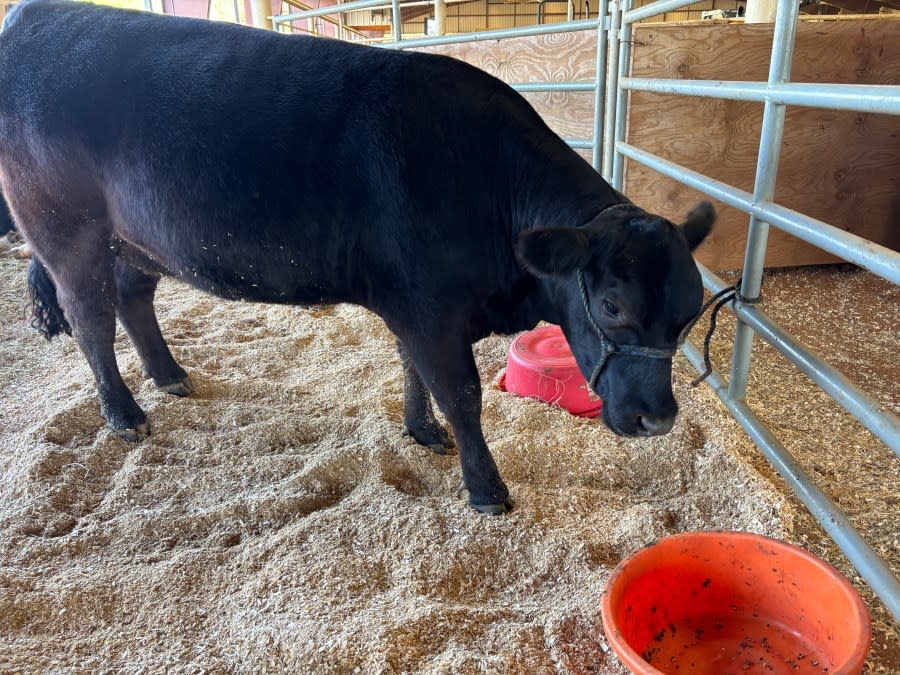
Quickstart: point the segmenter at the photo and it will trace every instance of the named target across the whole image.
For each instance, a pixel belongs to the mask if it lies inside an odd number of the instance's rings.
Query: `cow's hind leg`
[[[487,514],[501,514],[510,510],[509,492],[502,480],[484,438],[481,426],[482,394],[479,376],[470,345],[455,338],[444,336],[403,336],[404,346],[424,382],[447,419],[455,436],[464,482],[469,492],[469,502],[475,509]]]
[[[396,345],[403,365],[404,379],[404,434],[410,435],[419,443],[429,448],[438,454],[447,454],[447,450],[453,448],[454,444],[446,429],[436,420],[431,403],[431,397],[414,364],[399,338]]]
[[[117,257],[115,264],[115,277],[117,293],[116,314],[142,360],[146,374],[152,377],[156,386],[165,392],[180,396],[190,395],[194,388],[186,373],[176,362],[162,336],[153,307],[153,298],[161,275],[144,271]]]
[[[124,438],[131,441],[140,440],[150,433],[147,418],[132,396],[119,373],[114,353],[116,292],[114,269],[114,255],[109,246],[108,231],[95,219],[74,225],[63,223],[42,223],[32,228],[36,236],[30,237],[46,270],[37,262],[36,275],[52,275],[52,284],[43,284],[44,289],[56,287],[55,298],[45,292],[42,300],[46,303],[59,304],[78,344],[93,372],[103,415],[111,428]],[[32,288],[39,293],[42,285],[33,283]],[[51,211],[45,208],[42,213],[43,217]]]

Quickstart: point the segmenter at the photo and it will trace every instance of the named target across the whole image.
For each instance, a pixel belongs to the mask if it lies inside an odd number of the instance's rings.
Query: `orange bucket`
[[[560,327],[556,325],[546,325],[527,332],[514,339],[509,348],[507,366],[498,383],[500,389],[525,397],[532,398],[561,407],[578,416],[595,417],[599,415],[602,402],[590,389],[578,366]]]
[[[759,535],[736,532],[694,532],[667,537],[634,553],[619,564],[607,582],[601,605],[604,629],[610,645],[627,667],[636,674],[771,675],[847,675],[860,673],[871,641],[870,619],[862,600],[850,583],[828,564],[800,548]]]

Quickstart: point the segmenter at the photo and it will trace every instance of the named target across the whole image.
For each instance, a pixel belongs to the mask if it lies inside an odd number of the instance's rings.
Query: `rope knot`
[[[696,378],[690,384],[695,387],[708,378],[712,371],[712,366],[710,356],[710,347],[712,338],[717,325],[717,316],[722,307],[737,300],[742,303],[752,305],[757,304],[761,301],[761,297],[747,298],[740,293],[743,278],[741,275],[734,285],[722,289],[713,295],[708,301],[704,303],[697,315],[686,327],[682,335],[686,338],[687,334],[710,306],[715,305],[711,313],[709,327],[704,339],[703,345],[704,371]]]

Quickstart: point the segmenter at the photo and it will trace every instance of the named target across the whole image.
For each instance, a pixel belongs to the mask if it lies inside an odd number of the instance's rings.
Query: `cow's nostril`
[[[674,424],[674,417],[658,418],[654,418],[646,416],[637,416],[637,425],[639,430],[642,434],[650,436],[655,435],[661,435],[670,431]]]

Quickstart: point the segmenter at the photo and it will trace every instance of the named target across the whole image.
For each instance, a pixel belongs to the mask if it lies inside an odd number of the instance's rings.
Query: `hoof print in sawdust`
[[[47,442],[60,446],[65,446],[87,444],[105,427],[105,422],[99,414],[99,410],[94,401],[83,401],[71,408],[52,415],[42,426],[39,432]]]
[[[36,482],[48,482],[58,478],[63,474],[64,468],[74,466],[77,462],[77,457],[76,453],[69,451],[50,450],[44,449],[35,459],[28,472],[29,481]]]
[[[144,444],[136,449],[135,462],[135,466],[159,466],[167,464],[169,458],[167,448],[162,446],[158,443],[152,444]],[[154,439],[159,441],[159,436]]]
[[[310,515],[316,512],[328,509],[333,507],[340,503],[349,493],[349,491],[340,490],[332,493],[326,493],[309,496],[295,502],[296,509],[294,512],[295,515],[305,516]]]
[[[277,530],[288,525],[292,522],[325,510],[337,505],[349,494],[350,490],[337,489],[333,491],[317,491],[313,493],[308,492],[290,497],[275,497],[267,499],[255,506],[252,515],[244,518],[249,524],[251,531],[256,532]]]
[[[77,519],[69,514],[60,514],[49,521],[43,533],[45,537],[53,538],[68,535],[75,527],[77,523]]]
[[[230,548],[240,544],[242,538],[240,532],[226,532],[215,537],[215,544],[222,548]]]
[[[51,537],[60,537],[69,534],[79,520],[92,513],[103,500],[109,490],[111,477],[122,467],[127,451],[113,433],[107,433],[99,436],[93,446],[76,451],[43,444],[39,446],[33,456],[27,475],[27,491],[29,498],[23,510],[24,524],[18,529],[24,534]]]
[[[15,529],[22,535],[50,538],[62,537],[68,535],[75,527],[77,523],[77,519],[69,514],[57,514],[45,520],[38,518],[28,519]]]
[[[401,493],[411,497],[423,497],[432,494],[432,491],[426,482],[418,475],[415,472],[404,467],[386,467],[386,471],[382,474],[382,478],[386,484],[391,486]]]

